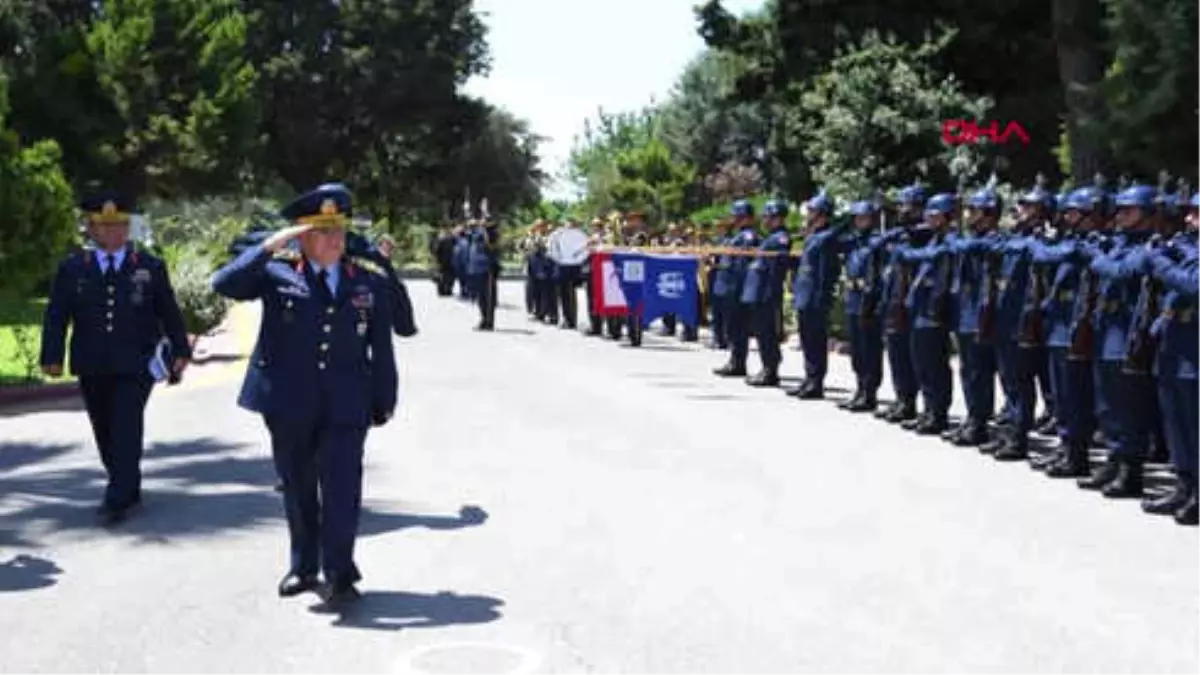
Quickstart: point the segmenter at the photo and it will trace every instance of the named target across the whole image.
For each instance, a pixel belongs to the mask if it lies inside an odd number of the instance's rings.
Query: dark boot
[[[1110,453],[1104,464],[1096,470],[1087,478],[1082,479],[1077,482],[1078,486],[1083,489],[1094,490],[1101,490],[1116,478],[1120,470],[1120,463],[1117,458]]]
[[[952,441],[956,446],[965,447],[978,446],[988,442],[989,438],[986,425],[983,421],[968,421],[966,429],[956,438]]]
[[[1191,495],[1191,490],[1187,481],[1177,477],[1170,492],[1157,498],[1143,500],[1141,507],[1147,513],[1161,515],[1172,515],[1185,505]]]
[[[865,395],[864,391],[861,388],[857,389],[852,398],[838,403],[837,408],[844,410],[850,410],[861,403]]]
[[[896,414],[901,404],[900,401],[895,401],[884,408],[875,411],[874,415],[875,417],[889,422],[891,417]]]
[[[912,420],[916,420],[919,416],[917,412],[915,401],[911,400],[901,401],[897,407],[893,415],[887,418],[887,421],[894,423],[902,424]]]
[[[1003,426],[997,427],[993,438],[987,442],[979,445],[978,449],[981,454],[994,454],[1008,445],[1009,439],[1013,434],[1011,427]]]
[[[946,441],[953,443],[955,443],[960,436],[966,432],[971,423],[969,418],[964,418],[960,424],[947,430],[941,434],[941,438]]]
[[[1053,448],[1045,452],[1030,457],[1030,465],[1034,470],[1045,471],[1062,460],[1066,457],[1067,449],[1066,444],[1061,442]]]
[[[1028,456],[1028,441],[1026,436],[1021,434],[1013,433],[1009,435],[1005,445],[995,453],[994,458],[998,461],[1008,462],[1025,460]]]
[[[878,405],[875,395],[870,393],[864,393],[862,398],[858,403],[847,408],[848,411],[856,413],[875,412]]]
[[[1102,488],[1102,493],[1105,497],[1114,499],[1129,498],[1141,498],[1143,494],[1143,469],[1141,460],[1123,458],[1118,464],[1118,470],[1115,478]]]
[[[721,377],[743,377],[747,375],[746,367],[744,363],[738,364],[731,360],[721,367],[713,370],[714,374]]]
[[[1036,433],[1043,435],[1047,435],[1051,436],[1055,435],[1057,428],[1057,422],[1054,416],[1049,413],[1045,413],[1036,419],[1033,426]]]
[[[775,387],[779,386],[780,382],[776,368],[765,368],[756,374],[747,378],[746,382],[749,386],[756,387]]]
[[[911,418],[900,421],[900,424],[903,429],[911,431],[915,430],[919,427],[925,425],[930,416],[927,410]]]
[[[1197,526],[1198,522],[1197,499],[1197,491],[1193,485],[1188,501],[1175,513],[1174,518],[1178,524],[1188,526]]]
[[[918,435],[931,436],[939,435],[949,427],[948,415],[944,413],[935,413],[928,416],[924,424],[917,425],[914,430]]]
[[[819,400],[824,398],[823,385],[811,380],[806,380],[805,384],[801,386],[800,390],[795,394],[796,398],[803,400]]]
[[[806,378],[794,387],[791,387],[784,390],[784,393],[789,396],[799,396],[809,385],[808,379]]]
[[[1061,459],[1049,467],[1046,471],[1046,475],[1052,478],[1079,478],[1088,476],[1090,467],[1088,444],[1079,442],[1073,442],[1068,444]]]

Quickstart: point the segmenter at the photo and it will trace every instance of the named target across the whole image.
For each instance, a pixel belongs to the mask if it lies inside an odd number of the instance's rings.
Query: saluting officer
[[[90,196],[80,204],[93,246],[72,254],[59,264],[44,317],[40,361],[42,371],[54,378],[63,374],[67,329],[71,328],[70,371],[77,375],[94,438],[109,479],[98,513],[107,525],[124,520],[131,509],[141,504],[141,460],[143,452],[144,410],[156,378],[149,369],[163,335],[170,343],[170,380],[176,383],[192,357],[185,326],[164,261],[136,248],[129,240],[133,201],[121,195],[110,193]]]
[[[730,207],[736,232],[729,241],[728,248],[740,250],[741,255],[721,255],[713,293],[718,302],[722,303],[730,351],[730,357],[726,364],[714,370],[714,374],[723,377],[744,377],[747,373],[746,364],[748,353],[748,320],[746,307],[740,303],[749,260],[746,254],[759,246],[760,239],[755,227],[753,206],[747,200],[738,200]]]
[[[786,217],[788,213],[787,203],[777,200],[766,202],[763,210],[764,224],[767,234],[758,248],[758,254],[749,265],[740,301],[746,307],[753,336],[758,346],[762,367],[759,373],[747,378],[747,385],[759,387],[779,386],[779,369],[782,359],[780,340],[784,284],[790,265],[791,238],[787,230]]]
[[[797,315],[800,342],[804,357],[805,377],[801,384],[787,393],[800,399],[809,400],[822,399],[824,395],[824,379],[827,374],[829,318],[835,287],[840,275],[840,262],[842,225],[834,226],[831,222],[834,204],[826,192],[822,191],[806,203],[806,233],[793,285],[793,305]]]
[[[851,362],[856,378],[856,391],[850,399],[838,404],[839,408],[853,412],[868,412],[877,409],[877,393],[882,381],[883,365],[882,321],[879,313],[883,248],[899,229],[883,234],[875,234],[879,224],[879,207],[872,201],[863,200],[852,203],[849,210],[854,226],[854,237],[848,242],[845,266],[846,290],[844,301],[845,324],[851,352]]]
[[[884,315],[885,343],[891,376],[896,398],[894,404],[876,413],[880,418],[893,423],[903,423],[917,418],[916,401],[918,387],[911,350],[911,323],[908,316],[907,298],[911,284],[911,266],[905,262],[902,254],[910,245],[907,238],[921,221],[921,210],[925,201],[925,191],[920,185],[914,184],[900,189],[897,201],[898,227],[893,230],[894,234],[885,244],[889,260],[883,274],[882,302]]]
[[[256,358],[249,364],[240,406],[263,415],[270,434],[274,461],[284,484],[284,499],[290,538],[290,566],[278,589],[281,598],[320,588],[326,600],[335,605],[359,597],[354,584],[362,577],[353,559],[360,510],[363,449],[369,427],[385,424],[395,411],[398,383],[389,318],[391,310],[386,273],[370,261],[345,256],[345,223],[352,210],[351,193],[341,184],[325,184],[300,197],[282,210],[281,215],[297,225],[281,230],[214,274],[214,291],[237,300],[262,299],[263,309]],[[299,239],[299,251],[285,248],[293,239]],[[321,588],[317,575],[323,570],[326,586]]]

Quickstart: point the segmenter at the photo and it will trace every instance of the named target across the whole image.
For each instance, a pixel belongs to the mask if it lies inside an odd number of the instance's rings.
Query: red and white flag
[[[594,314],[603,317],[613,317],[624,316],[628,311],[628,307],[614,263],[611,253],[605,252],[597,252],[591,258],[591,274],[594,281],[591,301]]]

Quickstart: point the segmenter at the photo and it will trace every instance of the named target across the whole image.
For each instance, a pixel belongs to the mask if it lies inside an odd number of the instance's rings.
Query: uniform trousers
[[[1092,362],[1069,359],[1069,347],[1052,346],[1048,348],[1049,361],[1059,438],[1068,445],[1080,445],[1090,443],[1096,428],[1094,382]]]
[[[1123,361],[1110,360],[1094,362],[1096,382],[1097,418],[1113,456],[1136,461],[1144,459],[1149,443],[1152,426],[1153,399],[1157,394],[1153,380],[1148,374],[1129,374],[1122,371]],[[1104,414],[1099,413],[1100,408],[1104,410]]]
[[[1036,349],[1023,349],[1014,339],[1001,339],[996,342],[996,354],[1000,383],[1006,399],[1004,417],[1013,424],[1018,434],[1026,434],[1032,429],[1037,395],[1035,382],[1036,356]]]
[[[949,364],[949,335],[944,329],[936,327],[926,328],[917,327],[911,330],[913,365],[917,381],[924,403],[924,412],[944,417],[947,413],[952,402],[953,379]]]
[[[1157,379],[1158,396],[1163,418],[1164,432],[1172,463],[1179,479],[1194,488],[1197,484],[1197,455],[1200,450],[1200,439],[1197,432],[1200,409],[1200,380],[1160,375]]]
[[[969,419],[975,422],[986,423],[995,412],[996,351],[991,343],[980,343],[977,333],[958,332],[957,337],[959,356],[959,372],[961,387]]]
[[[726,330],[732,363],[744,366],[748,358],[750,319],[750,306],[743,304],[736,299],[724,298]]]
[[[284,502],[290,537],[291,573],[308,577],[322,570],[328,583],[353,583],[362,578],[354,562],[354,548],[358,530],[361,502],[363,448],[367,432],[365,427],[327,424],[321,419],[267,416],[265,420],[271,437],[274,462],[283,483]]]
[[[140,463],[143,453],[144,425],[144,411],[154,383],[149,373],[141,374],[101,374],[79,375],[80,387],[102,463],[109,477],[103,502],[110,508],[124,509],[140,501],[141,476]]]
[[[895,332],[886,334],[885,341],[893,386],[897,400],[906,402],[914,400],[918,393],[918,385],[912,356],[910,332]]]
[[[782,359],[782,353],[780,348],[779,301],[767,301],[745,306],[750,316],[752,333],[758,347],[760,358],[764,369],[770,371],[776,371],[780,366]]]
[[[828,354],[828,316],[823,310],[813,309],[798,312],[797,317],[800,343],[803,354],[805,367],[805,379],[816,385],[822,385],[827,372]]]
[[[868,321],[865,326],[859,313],[846,313],[845,318],[847,336],[850,343],[852,367],[856,376],[858,390],[874,398],[881,384],[883,368],[883,334],[878,321]]]

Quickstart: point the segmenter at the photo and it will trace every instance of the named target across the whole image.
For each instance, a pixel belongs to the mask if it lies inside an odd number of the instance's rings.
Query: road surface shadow
[[[530,329],[518,328],[509,328],[499,327],[493,329],[491,332],[498,334],[511,334],[532,336],[537,334],[536,332]]]
[[[422,527],[433,530],[451,530],[483,525],[489,516],[485,510],[477,506],[466,505],[461,507],[457,516],[422,515],[379,511],[368,507],[363,508],[360,516],[359,537],[367,537],[417,527]]]
[[[0,405],[0,418],[13,417],[40,413],[55,412],[81,412],[85,409],[81,395],[77,392],[57,394],[51,397],[15,403]]]
[[[5,562],[0,562],[0,593],[34,590],[48,587],[57,583],[56,577],[64,572],[55,563],[48,559],[26,554],[19,554]]]
[[[433,628],[456,625],[464,625],[488,623],[501,617],[498,609],[505,604],[502,600],[488,596],[462,595],[450,592],[441,592],[434,594],[423,594],[395,591],[365,591],[361,599],[352,605],[334,610],[321,603],[309,608],[312,613],[337,616],[331,625],[338,627],[377,630],[395,631],[415,628]]]

